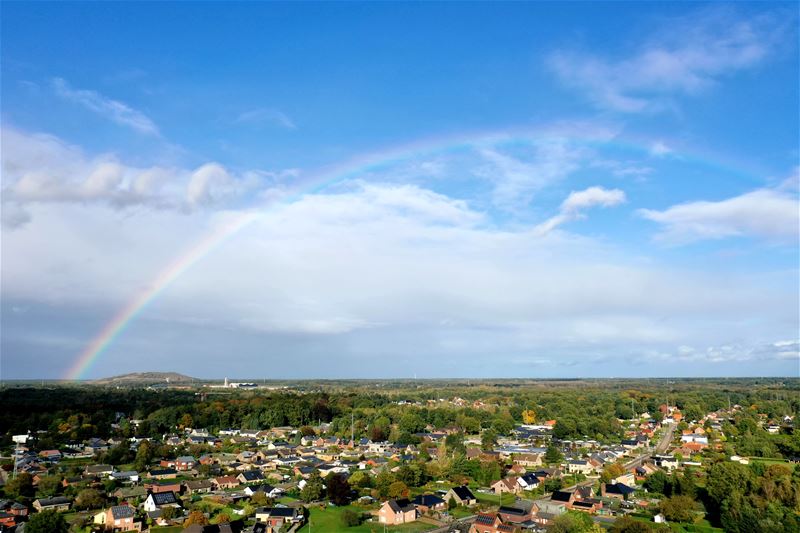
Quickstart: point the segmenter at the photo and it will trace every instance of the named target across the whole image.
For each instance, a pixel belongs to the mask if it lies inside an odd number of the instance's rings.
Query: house
[[[542,465],[542,454],[536,453],[522,453],[516,454],[513,458],[513,462],[518,465],[525,467],[534,467]]]
[[[217,489],[218,490],[222,490],[233,489],[239,486],[241,483],[237,477],[231,476],[223,476],[212,479],[212,482]]]
[[[592,514],[597,513],[603,506],[602,500],[592,498],[583,499],[574,501],[570,507],[571,510],[585,512]]]
[[[446,509],[447,507],[445,500],[435,495],[428,494],[424,494],[415,497],[411,502],[416,506],[420,513],[425,513],[429,511],[441,511]]]
[[[568,473],[579,473],[585,475],[592,474],[595,470],[593,465],[589,461],[583,460],[571,460],[567,462],[567,469]]]
[[[210,493],[213,488],[213,484],[211,480],[190,480],[185,482],[186,492],[191,495],[194,494]]]
[[[635,489],[622,483],[615,483],[613,484],[601,484],[601,495],[605,497],[618,498],[616,499],[627,500],[629,496],[635,492]]]
[[[109,479],[115,481],[126,482],[131,483],[135,483],[139,481],[139,476],[138,472],[134,471],[124,471],[120,472],[113,472],[109,475]]]
[[[524,490],[530,491],[535,489],[539,487],[540,481],[535,474],[531,473],[527,473],[517,478],[517,482],[520,487]]]
[[[565,502],[551,499],[540,499],[534,501],[534,517],[532,521],[537,524],[545,526],[549,524],[558,516],[567,512],[567,506]]]
[[[149,472],[149,477],[153,479],[173,479],[177,477],[177,470],[171,467],[166,467],[164,468],[154,469]]]
[[[33,507],[39,512],[46,510],[53,510],[59,512],[69,510],[72,501],[65,497],[57,496],[58,497],[36,499],[33,503]]]
[[[397,525],[416,521],[417,515],[417,511],[416,506],[407,499],[401,499],[399,500],[391,499],[383,503],[378,513],[379,522],[383,524],[393,525]]]
[[[105,529],[115,531],[141,531],[142,523],[134,521],[135,517],[135,509],[129,505],[118,505],[109,508],[94,515],[93,523],[104,526]]]
[[[670,471],[678,467],[678,460],[674,456],[662,455],[657,455],[653,457],[656,465],[668,471]]]
[[[491,488],[495,494],[512,493],[517,493],[521,490],[521,486],[517,482],[518,478],[515,476],[511,476],[497,481],[491,485]]]
[[[57,462],[61,460],[62,456],[61,452],[58,450],[44,450],[39,452],[39,457],[46,461],[53,462]]]
[[[163,481],[159,481],[147,483],[145,484],[145,488],[148,492],[157,493],[174,492],[179,493],[181,490],[181,485],[180,481],[176,480],[165,480]]]
[[[491,513],[479,513],[469,529],[469,533],[515,533],[519,531],[519,527],[512,524],[505,524],[499,514]]]
[[[150,493],[147,497],[143,505],[145,512],[151,512],[162,509],[164,507],[171,507],[180,508],[181,505],[175,493],[173,492],[163,492],[161,493]]]
[[[576,499],[576,496],[574,492],[561,490],[557,490],[552,493],[550,500],[554,502],[564,503],[567,506],[571,505]]]
[[[176,470],[181,471],[187,471],[193,469],[197,464],[196,459],[192,456],[180,456],[175,461],[175,466]]]
[[[500,506],[498,510],[498,514],[504,524],[518,524],[530,521],[533,519],[534,511],[534,502],[520,499],[514,502],[514,504],[507,506]]]
[[[98,476],[105,477],[109,475],[114,471],[114,467],[110,465],[100,464],[96,464],[92,465],[87,465],[85,469],[86,475],[93,476]]]
[[[294,524],[302,524],[304,520],[304,516],[300,509],[293,507],[262,507],[255,510],[256,522],[267,525],[277,531],[285,526],[287,530]]]
[[[145,487],[141,486],[134,486],[130,487],[121,487],[111,494],[119,500],[130,500],[138,498],[143,498],[147,496],[147,491]]]
[[[464,486],[454,487],[449,490],[444,498],[448,503],[451,498],[455,500],[458,505],[462,505],[469,506],[477,504],[477,499],[469,488],[465,484]]]
[[[256,470],[248,470],[239,474],[236,478],[240,483],[245,484],[256,483],[261,482],[265,480],[264,475],[260,471]]]
[[[252,496],[257,493],[260,492],[271,498],[278,498],[283,495],[284,491],[282,489],[274,487],[268,484],[261,485],[249,486],[244,489],[244,493],[248,495],[248,496]]]

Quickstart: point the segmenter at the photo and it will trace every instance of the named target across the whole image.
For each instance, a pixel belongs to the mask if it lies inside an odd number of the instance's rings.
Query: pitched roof
[[[445,503],[443,499],[437,496],[430,494],[422,494],[424,495],[419,495],[413,499],[413,504],[429,507],[440,505]]]
[[[573,494],[567,491],[557,490],[552,493],[551,499],[552,501],[569,502]]]
[[[468,487],[464,485],[465,486],[454,487],[452,488],[453,492],[457,495],[459,499],[464,500],[476,499],[474,495]]]
[[[110,509],[112,515],[115,520],[119,519],[128,518],[132,518],[134,515],[134,510],[131,506],[127,505],[120,505],[116,506],[112,506]]]
[[[167,491],[169,492],[153,493],[151,495],[155,504],[155,505],[159,506],[178,503],[175,494],[171,491]]]

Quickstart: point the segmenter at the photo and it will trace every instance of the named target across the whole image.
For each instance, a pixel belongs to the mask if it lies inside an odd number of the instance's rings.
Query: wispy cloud
[[[240,113],[234,122],[238,123],[247,123],[251,124],[268,123],[292,130],[297,129],[295,122],[285,113],[277,109],[265,108],[257,108]]]
[[[76,103],[97,114],[111,121],[134,130],[143,134],[158,136],[160,135],[159,129],[153,121],[143,113],[121,102],[107,97],[93,90],[78,89],[72,88],[63,78],[53,78],[52,86],[57,95],[66,100]]]
[[[659,32],[641,45],[636,53],[628,57],[603,57],[592,53],[569,50],[561,50],[549,55],[548,64],[564,84],[584,93],[597,107],[630,113],[661,110],[670,107],[669,96],[675,94],[695,94],[712,86],[723,76],[735,71],[753,67],[767,58],[784,30],[779,16],[772,13],[746,19],[735,16],[726,10],[715,9],[696,12],[690,18],[665,20],[664,28],[668,30]]]
[[[662,231],[657,235],[657,239],[674,244],[680,244],[703,240],[747,236],[758,237],[775,241],[792,240],[796,241],[800,227],[800,202],[796,193],[778,189],[759,189],[738,196],[719,201],[698,201],[679,204],[661,211],[649,209],[639,209],[638,214],[642,217],[662,225]]]
[[[573,191],[561,204],[559,214],[538,225],[533,231],[538,234],[544,235],[550,232],[560,225],[570,221],[576,220],[584,217],[583,210],[596,206],[605,207],[611,207],[619,205],[626,201],[626,196],[623,190],[617,189],[607,189],[598,186],[594,186],[581,191]]]

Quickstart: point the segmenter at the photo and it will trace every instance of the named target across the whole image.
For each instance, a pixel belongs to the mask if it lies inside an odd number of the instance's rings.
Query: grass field
[[[305,533],[345,531],[349,533],[382,533],[384,530],[384,526],[376,521],[374,522],[365,522],[358,526],[348,528],[343,526],[341,520],[341,515],[345,509],[350,509],[360,513],[365,512],[366,508],[357,506],[337,507],[327,507],[323,509],[315,506],[310,508],[309,524],[307,523],[300,531]],[[418,522],[394,526],[389,526],[385,529],[390,532],[411,533],[415,533],[422,532],[434,529],[434,526]]]
[[[149,529],[151,533],[180,533],[184,528],[181,526],[173,526],[161,527],[155,526]]]

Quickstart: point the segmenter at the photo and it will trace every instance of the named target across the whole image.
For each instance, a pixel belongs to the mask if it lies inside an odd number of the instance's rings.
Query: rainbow
[[[331,186],[392,165],[420,157],[457,152],[474,148],[512,144],[564,140],[591,146],[609,146],[641,153],[649,153],[653,141],[625,142],[615,137],[611,140],[603,137],[564,135],[557,132],[537,131],[527,129],[433,138],[402,145],[356,157],[336,166],[326,168],[300,181],[281,197],[280,204],[287,205],[305,195],[317,193]],[[82,380],[93,364],[142,312],[179,277],[212,252],[221,244],[263,216],[264,211],[248,211],[233,220],[219,226],[180,255],[157,275],[145,289],[120,310],[89,343],[70,366],[63,379],[70,380]],[[728,165],[718,163],[716,158],[701,157],[681,151],[679,157],[685,161],[701,163],[705,166],[722,169],[743,176],[751,176]]]

